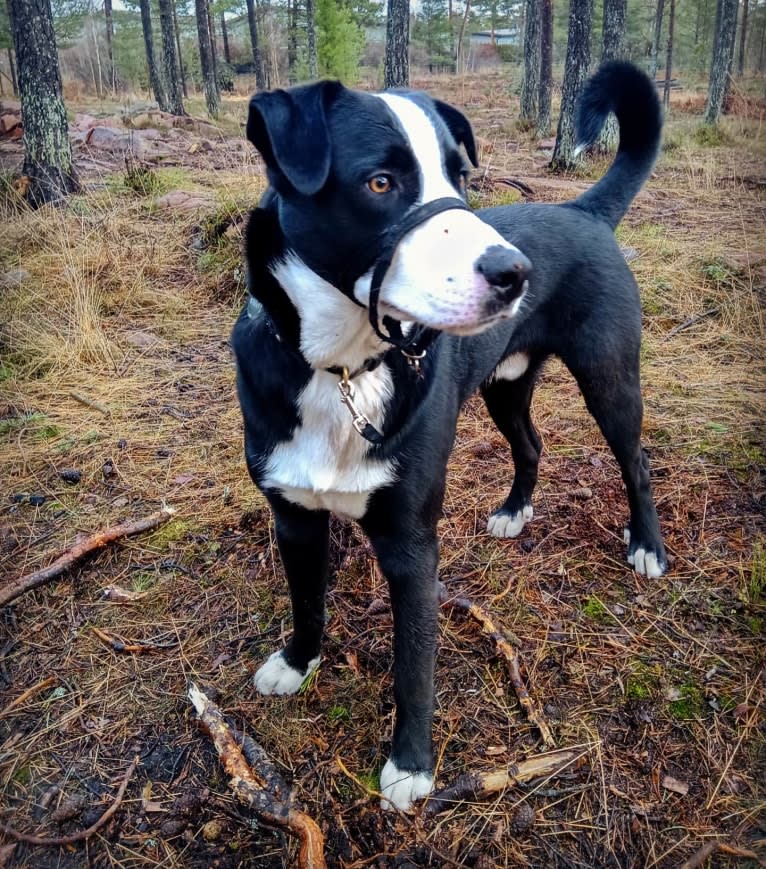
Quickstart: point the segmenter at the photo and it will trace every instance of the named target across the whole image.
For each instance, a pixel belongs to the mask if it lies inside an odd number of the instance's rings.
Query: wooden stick
[[[202,727],[210,737],[227,774],[231,777],[230,785],[239,801],[251,808],[263,822],[279,827],[300,840],[298,864],[302,869],[326,869],[324,854],[324,838],[318,824],[307,815],[293,807],[290,793],[274,765],[268,758],[262,747],[249,737],[242,738],[243,745],[255,768],[249,766],[231,728],[226,722],[221,711],[194,683],[189,683],[188,696],[198,715]]]
[[[41,837],[21,832],[10,826],[0,823],[0,833],[7,835],[19,841],[40,846],[61,846],[75,843],[87,839],[99,830],[116,812],[122,801],[129,782],[139,762],[139,757],[135,756],[125,774],[112,804],[95,823],[85,830],[69,835],[61,837]]]
[[[16,708],[25,702],[29,697],[42,690],[53,685],[57,681],[56,677],[50,676],[27,689],[21,694],[7,705],[4,709],[0,711],[0,718],[2,718]]]
[[[454,806],[457,802],[467,799],[479,799],[542,776],[551,776],[560,772],[584,756],[586,752],[576,749],[563,749],[554,752],[529,758],[507,768],[482,773],[476,772],[464,774],[450,785],[432,794],[424,807],[424,816],[431,816]]]
[[[693,855],[681,865],[680,869],[697,869],[704,864],[705,861],[714,854],[719,852],[727,855],[751,860],[760,866],[766,866],[766,861],[762,860],[755,852],[737,847],[718,840],[711,840],[703,846]]]
[[[69,394],[71,398],[84,405],[94,409],[108,417],[111,415],[111,410],[102,404],[92,399],[91,399],[79,392],[72,390]]]
[[[525,711],[529,720],[538,728],[546,748],[555,745],[552,733],[536,704],[527,691],[520,673],[518,653],[498,629],[489,614],[480,606],[461,596],[450,598],[444,583],[439,583],[439,598],[441,606],[452,606],[462,610],[478,621],[484,633],[489,635],[507,664],[511,681],[519,703]]]
[[[57,578],[77,563],[108,544],[126,536],[130,536],[156,528],[168,521],[175,512],[172,508],[165,508],[143,519],[129,520],[98,532],[70,548],[47,567],[12,581],[0,590],[0,606],[4,606],[24,593]]]

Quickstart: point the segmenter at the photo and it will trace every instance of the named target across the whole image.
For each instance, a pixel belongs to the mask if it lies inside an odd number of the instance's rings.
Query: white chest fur
[[[290,440],[277,445],[267,461],[262,487],[276,489],[287,499],[309,509],[325,509],[352,518],[361,518],[365,513],[368,499],[372,492],[395,480],[395,469],[392,461],[367,458],[370,445],[352,426],[351,415],[340,399],[337,376],[321,370],[315,372],[299,396],[298,411],[301,422]],[[375,427],[381,430],[387,402],[392,392],[391,374],[386,364],[360,375],[354,381],[354,403]]]

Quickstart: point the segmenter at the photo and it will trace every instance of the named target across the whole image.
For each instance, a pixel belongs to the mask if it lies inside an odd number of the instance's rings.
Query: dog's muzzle
[[[488,299],[485,306],[485,315],[491,316],[505,309],[522,294],[526,287],[527,279],[532,269],[532,264],[521,252],[514,248],[507,248],[501,245],[494,245],[486,250],[475,264],[475,270],[482,275],[494,292]]]

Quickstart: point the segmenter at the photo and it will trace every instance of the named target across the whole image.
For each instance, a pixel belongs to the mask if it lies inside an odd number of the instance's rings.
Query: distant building
[[[515,46],[520,45],[520,35],[517,28],[499,28],[494,31],[494,44],[498,46]],[[493,33],[489,30],[473,32],[470,35],[470,41],[471,45],[484,45],[493,43]]]

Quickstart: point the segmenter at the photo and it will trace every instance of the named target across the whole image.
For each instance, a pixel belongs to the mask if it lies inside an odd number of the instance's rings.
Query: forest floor
[[[667,577],[649,580],[627,567],[622,533],[628,512],[619,471],[565,369],[551,363],[535,398],[534,417],[545,445],[533,521],[515,541],[486,535],[486,515],[504,499],[512,475],[510,451],[475,398],[466,406],[453,455],[441,529],[441,579],[488,609],[517,646],[530,692],[541,701],[559,747],[576,747],[583,758],[561,775],[481,801],[464,802],[431,820],[381,812],[372,790],[387,752],[392,720],[391,627],[385,586],[358,528],[333,523],[334,571],[322,667],[302,693],[289,699],[258,697],[252,688],[252,672],[289,632],[289,604],[268,510],[246,474],[228,336],[244,296],[240,250],[243,217],[264,188],[262,167],[238,132],[245,117],[246,96],[229,98],[219,136],[187,131],[188,144],[149,166],[77,148],[85,190],[64,208],[33,213],[17,208],[6,183],[0,229],[0,584],[43,565],[86,533],[171,505],[178,513],[159,530],[112,545],[74,571],[0,609],[0,823],[51,838],[86,828],[108,807],[133,756],[141,759],[116,815],[85,843],[53,848],[17,843],[0,833],[0,865],[24,867],[277,867],[295,865],[296,843],[257,824],[235,801],[208,738],[200,732],[185,694],[189,678],[207,685],[235,724],[260,741],[292,784],[298,804],[323,828],[330,867],[466,866],[677,867],[713,840],[766,856],[766,478],[764,474],[764,360],[766,103],[740,98],[716,142],[700,136],[701,95],[676,91],[656,173],[617,232],[641,287],[645,318],[642,375],[655,496],[671,563]],[[440,620],[435,739],[438,784],[541,753],[539,736],[518,706],[502,661],[470,620],[446,610]],[[475,205],[518,200],[559,201],[572,197],[605,170],[601,161],[575,178],[548,175],[548,156],[515,123],[519,102],[500,72],[462,79],[434,78],[416,83],[464,108],[479,134],[482,165],[471,185]],[[706,866],[756,866],[755,860],[718,852]],[[6,165],[18,156],[11,142],[0,146]],[[79,111],[113,113],[116,107],[82,106]]]

